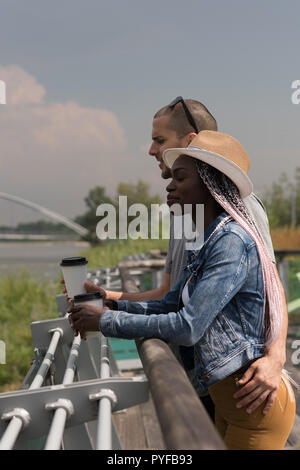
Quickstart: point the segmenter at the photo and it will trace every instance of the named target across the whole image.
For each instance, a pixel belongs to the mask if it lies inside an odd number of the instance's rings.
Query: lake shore
[[[72,241],[23,242],[0,242],[0,277],[2,278],[8,275],[12,275],[16,274],[22,269],[27,271],[35,277],[41,279],[57,279],[61,274],[59,265],[62,258],[67,257],[76,256],[80,251],[90,248],[89,243],[85,242],[72,240]]]

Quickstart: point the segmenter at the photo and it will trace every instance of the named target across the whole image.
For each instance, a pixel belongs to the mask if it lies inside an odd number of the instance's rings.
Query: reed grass
[[[29,369],[31,360],[34,354],[30,327],[30,323],[34,321],[57,317],[57,310],[55,296],[59,291],[59,282],[44,282],[36,280],[26,271],[20,270],[18,275],[8,275],[0,280],[0,339],[5,342],[6,350],[6,364],[0,364],[0,393],[9,390],[13,387],[18,388]]]

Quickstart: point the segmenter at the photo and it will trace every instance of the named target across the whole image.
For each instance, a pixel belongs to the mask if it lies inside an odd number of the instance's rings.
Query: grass
[[[105,267],[112,267],[117,265],[126,256],[141,253],[146,253],[152,250],[159,250],[166,251],[168,247],[168,240],[142,240],[144,239],[134,240],[129,239],[127,240],[119,240],[108,242],[101,246],[93,247],[81,252],[80,255],[86,257],[88,261],[88,269],[93,269]]]
[[[300,250],[300,230],[293,228],[287,227],[285,228],[271,229],[271,234],[273,245],[275,250]],[[300,281],[297,276],[298,273],[300,273],[300,258],[295,256],[288,257],[289,265],[289,300],[292,301],[300,297]]]
[[[6,348],[6,364],[0,364],[0,392],[18,388],[30,367],[30,362],[33,356],[33,346],[31,336],[30,323],[34,321],[50,318],[57,316],[57,310],[55,296],[59,291],[60,287],[58,282],[51,283],[38,281],[31,277],[26,271],[20,271],[17,276],[10,275],[0,279],[0,308],[1,322],[0,339],[5,342]]]
[[[289,258],[289,301],[292,301],[297,299],[300,298],[300,276],[297,275],[300,274],[300,258],[290,257]]]

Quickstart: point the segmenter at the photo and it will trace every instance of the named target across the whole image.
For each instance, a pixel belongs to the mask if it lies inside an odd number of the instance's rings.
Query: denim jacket
[[[152,337],[186,346],[194,346],[195,373],[199,383],[199,393],[205,395],[210,386],[234,372],[250,361],[264,354],[264,291],[261,265],[255,242],[240,225],[223,212],[205,231],[203,247],[197,252],[190,252],[186,267],[181,278],[170,292],[161,300],[141,302],[118,301],[118,311],[105,310],[100,319],[100,329],[105,336],[131,339],[139,337]],[[188,280],[189,302],[182,307],[181,293]]]

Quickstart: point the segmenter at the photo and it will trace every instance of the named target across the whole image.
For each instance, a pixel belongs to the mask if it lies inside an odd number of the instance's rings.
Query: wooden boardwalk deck
[[[123,411],[113,414],[113,420],[116,427],[123,450],[162,450],[166,449],[152,400],[151,398],[149,401],[141,405],[135,406]]]
[[[113,419],[123,450],[162,450],[166,449],[153,402],[150,393],[150,399],[145,403],[135,406],[129,408],[113,414]],[[123,372],[122,375],[130,376],[134,375],[133,372]]]

